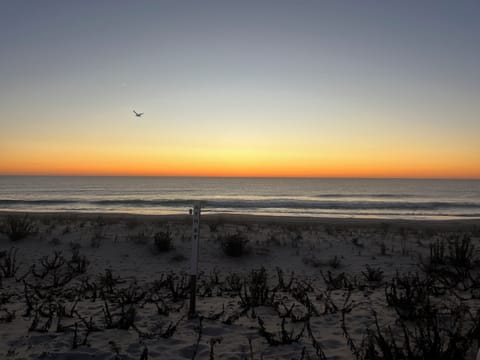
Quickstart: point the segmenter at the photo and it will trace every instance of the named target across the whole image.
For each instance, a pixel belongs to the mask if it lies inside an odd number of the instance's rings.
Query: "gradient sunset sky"
[[[350,0],[195,1],[1,0],[0,5],[0,174],[166,175],[238,176],[419,177],[480,178],[480,1],[366,1]],[[135,118],[133,110],[146,113],[142,118]]]

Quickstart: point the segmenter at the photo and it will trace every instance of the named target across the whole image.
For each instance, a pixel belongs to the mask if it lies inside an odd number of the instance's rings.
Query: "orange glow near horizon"
[[[374,117],[361,118],[355,115],[332,122],[313,122],[303,127],[292,121],[280,126],[275,124],[250,121],[248,126],[231,129],[226,124],[217,119],[210,124],[205,120],[203,127],[198,126],[184,127],[174,124],[167,125],[158,118],[147,119],[133,123],[131,118],[121,119],[115,123],[113,119],[91,119],[87,127],[79,117],[76,121],[49,124],[47,118],[41,128],[29,131],[21,127],[12,126],[9,132],[0,134],[0,175],[94,175],[117,176],[199,176],[232,177],[349,177],[372,178],[480,178],[480,149],[475,131],[453,130],[436,127],[434,137],[431,129],[420,124],[414,130],[400,121],[396,121],[397,129],[389,129],[381,120],[381,113]],[[362,126],[348,125],[357,117]]]
[[[134,151],[101,151],[82,149],[83,150],[42,151],[12,154],[1,161],[0,175],[50,175],[107,176],[194,176],[239,177],[344,177],[379,178],[480,178],[480,169],[471,165],[474,159],[464,159],[460,162],[456,156],[438,156],[434,162],[428,154],[393,152],[375,155],[368,152],[327,154],[321,152],[249,150],[241,149],[224,149],[220,150],[210,149],[184,150]]]

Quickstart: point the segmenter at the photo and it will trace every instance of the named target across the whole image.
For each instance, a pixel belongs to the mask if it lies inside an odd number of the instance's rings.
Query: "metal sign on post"
[[[191,317],[195,315],[196,299],[196,281],[198,273],[199,244],[200,228],[200,219],[201,207],[199,202],[194,204],[192,218],[193,216],[192,235],[192,249],[190,269],[190,301],[189,314]]]

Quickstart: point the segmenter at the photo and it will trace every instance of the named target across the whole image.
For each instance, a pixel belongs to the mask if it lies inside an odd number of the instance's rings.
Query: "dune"
[[[477,359],[480,311],[480,221],[411,221],[397,220],[300,218],[236,215],[207,215],[201,217],[196,316],[189,316],[189,277],[192,225],[190,216],[151,216],[119,214],[32,213],[28,214],[0,213],[0,357],[16,359],[303,359],[370,359],[392,353],[421,356],[436,351],[456,358]],[[438,335],[437,343],[428,343]]]

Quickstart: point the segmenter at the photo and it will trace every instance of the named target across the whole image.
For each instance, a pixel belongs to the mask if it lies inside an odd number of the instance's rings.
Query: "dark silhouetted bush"
[[[445,243],[442,241],[437,240],[435,243],[430,244],[430,253],[429,264],[432,265],[444,265],[447,263],[447,259],[445,253]]]
[[[370,267],[367,263],[366,267],[366,271],[361,272],[365,279],[369,282],[375,282],[380,283],[383,279],[383,271],[380,267],[374,268],[376,267]]]
[[[172,249],[173,249],[173,240],[171,234],[169,230],[165,231],[162,231],[155,233],[154,238],[154,242],[156,249],[160,252],[166,252]]]
[[[0,275],[5,278],[9,278],[14,277],[19,268],[17,264],[16,258],[18,249],[11,247],[8,252],[1,253],[4,255],[0,258],[1,259],[0,264]]]
[[[7,216],[1,228],[1,232],[5,233],[12,241],[20,240],[28,236],[37,232],[37,228],[34,223],[27,215],[23,216],[15,216],[11,215]]]
[[[448,258],[449,262],[452,266],[461,268],[470,269],[474,263],[475,247],[472,242],[470,237],[465,236],[462,238],[455,238],[449,245],[449,251]]]
[[[431,291],[428,282],[420,278],[418,274],[407,274],[402,276],[397,273],[396,275],[386,287],[385,290],[386,299],[388,306],[393,307],[401,319],[408,320],[414,319],[420,316],[430,305],[429,295]]]
[[[433,308],[429,313],[408,323],[408,327],[404,320],[398,320],[395,328],[389,326],[381,326],[375,313],[375,325],[367,330],[367,334],[359,349],[354,343],[344,326],[344,334],[349,342],[354,357],[358,360],[415,360],[438,359],[446,360],[455,359],[467,359],[477,343],[478,333],[478,316],[473,319],[464,306],[455,306],[446,313]]]
[[[240,234],[234,234],[232,235],[227,235],[221,238],[220,239],[221,247],[224,253],[229,256],[234,257],[239,257],[247,253],[247,249],[246,247],[248,240],[244,235]]]

